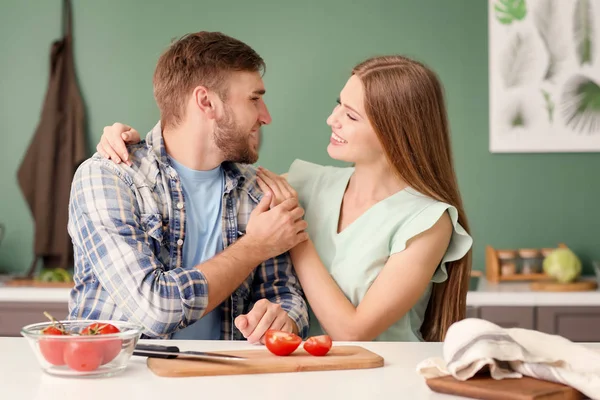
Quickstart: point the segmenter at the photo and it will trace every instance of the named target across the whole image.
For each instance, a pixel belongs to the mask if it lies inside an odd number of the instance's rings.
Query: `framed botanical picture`
[[[600,0],[489,0],[489,96],[490,118],[490,151],[494,153],[517,152],[600,152]]]

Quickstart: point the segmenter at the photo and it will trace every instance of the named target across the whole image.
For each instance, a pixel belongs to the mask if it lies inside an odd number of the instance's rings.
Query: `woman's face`
[[[366,114],[364,104],[364,91],[363,84],[357,76],[353,74],[347,82],[340,94],[337,105],[327,120],[327,124],[333,129],[327,149],[329,155],[334,159],[358,164],[371,163],[383,158],[383,150],[380,142]]]

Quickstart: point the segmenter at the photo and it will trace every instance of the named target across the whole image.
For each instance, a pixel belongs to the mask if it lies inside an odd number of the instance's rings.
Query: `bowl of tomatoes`
[[[75,377],[93,377],[114,375],[124,370],[142,333],[142,327],[138,325],[124,321],[108,320],[72,320],[58,321],[50,317],[52,321],[27,325],[21,329],[21,335],[27,339],[43,371],[52,375]]]

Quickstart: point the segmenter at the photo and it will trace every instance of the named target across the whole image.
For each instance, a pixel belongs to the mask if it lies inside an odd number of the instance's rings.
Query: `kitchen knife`
[[[180,351],[177,346],[168,346],[144,344],[137,344],[134,350],[133,355],[155,358],[174,359],[189,359],[204,360],[208,361],[212,360],[219,361],[242,361],[247,359],[245,358],[231,355],[216,353],[192,351]]]

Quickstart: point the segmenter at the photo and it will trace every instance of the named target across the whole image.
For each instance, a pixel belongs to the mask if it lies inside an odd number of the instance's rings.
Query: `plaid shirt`
[[[115,164],[97,154],[80,165],[75,175],[71,190],[68,230],[74,244],[75,264],[74,285],[69,302],[69,319],[108,319],[127,320],[141,324],[144,328],[143,338],[170,338],[174,332],[195,322],[203,315],[208,302],[208,284],[202,272],[192,266],[182,266],[183,242],[185,238],[185,224],[186,208],[180,179],[168,160],[159,122],[141,143],[129,147],[132,166]],[[279,303],[297,325],[301,336],[306,337],[308,330],[308,316],[306,304],[288,252],[260,264],[220,307],[222,315],[221,339],[242,340],[243,336],[232,322],[237,316],[248,312],[256,301],[263,298]],[[232,244],[245,231],[251,212],[263,196],[255,180],[255,170],[252,166],[223,162],[226,182],[223,197],[222,235],[225,248]]]

